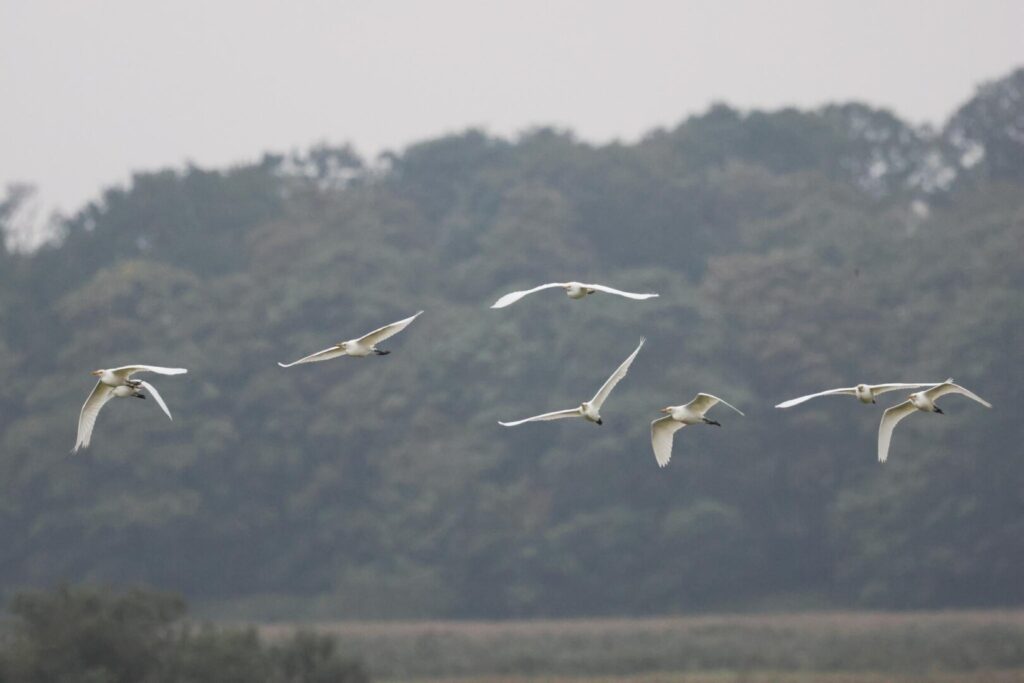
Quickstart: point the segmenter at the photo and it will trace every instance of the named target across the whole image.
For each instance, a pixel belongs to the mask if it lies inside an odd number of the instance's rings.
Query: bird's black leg
[[[598,419],[596,422],[596,424],[601,425],[603,425],[603,419]]]
[[[705,417],[706,418],[702,418],[704,422],[705,423],[711,425],[718,426],[722,426],[719,422],[711,420]]]
[[[933,410],[933,412],[940,414],[944,414],[944,413],[939,407],[935,406]]]
[[[382,350],[374,348],[374,353],[377,355],[387,355],[391,352],[388,350]]]

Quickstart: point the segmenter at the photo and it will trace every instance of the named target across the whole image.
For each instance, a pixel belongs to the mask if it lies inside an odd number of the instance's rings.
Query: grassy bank
[[[499,676],[469,677],[455,679],[460,683],[1021,683],[1024,679],[1024,670],[1000,671],[960,672],[936,672],[924,674],[861,673],[809,672],[718,672],[684,673],[676,672],[614,676]],[[452,678],[418,679],[418,683],[452,683]],[[406,679],[393,679],[384,683],[396,683]]]
[[[1024,681],[1024,611],[975,611],[928,613],[843,613],[497,622],[344,622],[315,624],[312,628],[339,636],[345,649],[362,658],[377,679],[392,680],[465,678],[467,682],[568,681],[583,675],[589,680],[669,681],[683,683],[795,681],[860,682]],[[261,626],[263,634],[273,639],[293,632],[295,625],[275,624]]]

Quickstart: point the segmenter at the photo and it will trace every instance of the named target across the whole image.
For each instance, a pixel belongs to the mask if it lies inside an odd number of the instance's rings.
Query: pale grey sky
[[[71,212],[108,184],[125,182],[131,172],[190,162],[216,166],[255,159],[263,152],[299,150],[319,141],[352,142],[364,156],[474,125],[505,135],[539,124],[565,126],[591,141],[632,140],[653,127],[671,125],[719,100],[744,108],[811,107],[833,101],[857,100],[890,108],[914,122],[938,124],[982,82],[1024,64],[1024,1],[944,0],[631,1],[535,0],[332,1],[198,0],[0,0],[0,183],[27,181],[39,185],[44,204]]]

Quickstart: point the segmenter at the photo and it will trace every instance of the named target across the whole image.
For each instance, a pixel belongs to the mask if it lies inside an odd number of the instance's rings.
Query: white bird
[[[89,446],[93,429],[100,410],[111,398],[123,398],[127,397],[146,398],[142,390],[148,391],[168,417],[173,420],[170,411],[158,391],[149,382],[130,378],[135,372],[152,372],[165,375],[185,374],[187,370],[183,368],[172,368],[143,365],[131,365],[110,369],[93,370],[92,375],[98,377],[97,383],[81,409],[78,425],[78,433],[73,453]]]
[[[547,421],[573,417],[582,417],[601,426],[603,422],[600,413],[600,409],[612,390],[627,373],[631,364],[646,340],[642,338],[639,345],[621,365],[614,372],[597,392],[592,399],[584,402],[577,408],[547,413],[512,422],[498,422],[503,426],[510,427],[533,421]]]
[[[633,293],[619,290],[599,284],[586,284],[573,281],[564,283],[550,283],[541,285],[528,290],[516,291],[503,295],[490,307],[494,309],[504,308],[524,297],[535,292],[551,288],[563,288],[567,296],[572,299],[581,299],[596,292],[602,292],[617,295],[636,300],[643,300],[658,297],[658,293]]]
[[[939,383],[930,382],[926,383],[896,383],[872,385],[861,384],[851,387],[833,389],[812,394],[788,400],[776,405],[775,408],[788,408],[799,404],[816,397],[831,395],[850,395],[854,396],[863,403],[868,404],[876,403],[876,397],[881,394],[897,390],[933,386]]]
[[[935,401],[942,396],[952,393],[961,394],[978,402],[991,409],[991,404],[970,391],[954,383],[952,377],[945,381],[922,391],[913,393],[908,396],[908,400],[893,406],[884,411],[880,424],[878,438],[878,462],[886,462],[892,433],[897,423],[915,411],[930,412],[943,414],[942,410],[935,405]]]
[[[369,333],[359,338],[340,342],[335,345],[302,358],[291,363],[277,363],[281,367],[286,368],[300,364],[327,360],[342,356],[366,357],[372,354],[381,355],[387,355],[391,351],[378,349],[375,345],[402,331],[424,311],[419,311],[413,316],[384,326]]]
[[[705,424],[721,426],[719,422],[706,418],[705,413],[716,404],[721,403],[731,408],[739,414],[744,415],[740,410],[720,398],[704,393],[698,393],[693,400],[684,405],[663,407],[660,412],[668,414],[664,417],[651,422],[651,435],[652,447],[659,467],[665,467],[671,459],[673,438],[675,432],[688,425]]]

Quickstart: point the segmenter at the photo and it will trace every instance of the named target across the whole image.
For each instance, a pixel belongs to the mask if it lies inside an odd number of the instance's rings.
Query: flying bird
[[[81,449],[89,446],[93,429],[100,410],[110,399],[132,397],[146,399],[142,391],[147,391],[154,399],[169,419],[173,419],[167,406],[156,388],[146,381],[130,378],[136,372],[151,372],[164,375],[186,374],[187,370],[183,368],[172,368],[143,365],[130,365],[111,369],[99,369],[90,373],[98,378],[97,384],[83,405],[80,413],[76,443],[72,451],[76,453]]]
[[[498,422],[503,426],[510,427],[533,421],[547,421],[575,417],[582,417],[601,426],[603,422],[600,413],[600,409],[613,389],[627,373],[633,361],[646,340],[642,338],[639,345],[621,365],[614,372],[597,392],[592,399],[584,402],[577,408],[547,413],[512,422]]]
[[[879,427],[878,440],[878,462],[886,462],[892,434],[895,427],[900,421],[915,411],[929,412],[943,414],[943,410],[934,404],[937,399],[947,394],[954,393],[963,395],[980,403],[986,407],[991,408],[991,404],[970,391],[954,383],[952,377],[943,382],[922,391],[913,393],[908,396],[908,400],[893,406],[884,411]]]
[[[278,363],[279,367],[286,368],[305,363],[324,361],[342,356],[366,357],[372,354],[379,355],[387,355],[391,351],[378,349],[375,345],[402,331],[424,311],[420,311],[411,317],[386,325],[359,338],[340,342],[335,345],[302,358],[291,363]]]
[[[938,385],[933,381],[927,383],[896,383],[872,385],[861,384],[851,387],[833,389],[812,394],[788,400],[776,405],[775,408],[788,408],[820,396],[837,395],[852,395],[864,404],[874,404],[878,395],[892,391]]]
[[[636,300],[643,300],[658,297],[658,293],[635,293],[623,291],[599,284],[586,284],[574,281],[563,283],[548,283],[526,290],[511,292],[500,297],[490,308],[495,309],[504,308],[532,293],[551,288],[563,288],[567,296],[572,299],[581,299],[596,292],[602,292],[617,295]]]
[[[705,424],[721,426],[719,422],[706,418],[705,413],[715,405],[721,403],[731,408],[739,414],[744,415],[740,410],[720,398],[704,393],[698,393],[695,398],[685,405],[671,406],[659,410],[667,416],[651,421],[651,436],[652,446],[659,468],[667,466],[671,458],[674,432],[688,425]]]

